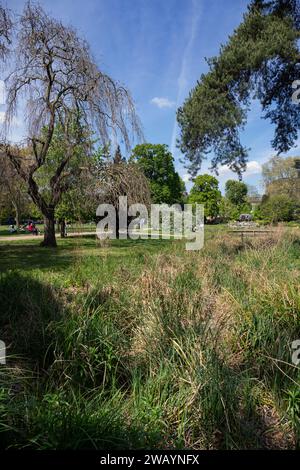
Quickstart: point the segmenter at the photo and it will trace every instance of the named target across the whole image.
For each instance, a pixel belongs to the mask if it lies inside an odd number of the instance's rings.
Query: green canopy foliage
[[[225,191],[226,197],[231,203],[237,206],[245,204],[248,191],[248,188],[246,184],[240,181],[232,180],[228,180],[226,183],[225,187]]]
[[[262,166],[262,173],[267,195],[273,195],[284,194],[288,196],[292,199],[300,203],[300,179],[298,176],[298,172],[296,168],[296,163],[299,159],[299,157],[291,157],[283,158],[276,156],[274,156]]]
[[[69,150],[69,143],[66,141],[64,131],[60,123],[55,127],[52,139],[44,165],[36,171],[35,178],[40,188],[40,192],[47,203],[51,203],[51,181],[60,165],[64,165],[61,181],[62,193],[58,204],[55,209],[55,215],[58,220],[65,219],[69,221],[80,220],[91,220],[95,214],[96,202],[92,205],[92,193],[96,178],[93,171],[97,158],[91,131],[86,127],[80,130],[81,136],[78,140],[76,124],[74,122],[72,131],[74,140],[72,154],[65,165],[65,159],[66,155]],[[43,129],[42,134],[47,132],[47,129]],[[75,146],[75,139],[78,143]]]
[[[222,198],[222,196],[218,186],[218,180],[213,176],[206,174],[197,176],[194,180],[194,185],[191,190],[188,201],[190,203],[196,203],[204,205],[204,213],[205,217],[214,217],[218,216],[220,209],[220,205]]]
[[[268,222],[275,223],[281,221],[285,222],[293,220],[296,207],[294,202],[285,194],[278,194],[269,197],[264,200],[259,209],[259,213],[260,217]]]
[[[173,157],[166,144],[154,144],[147,143],[138,145],[134,148],[129,162],[136,162],[150,182],[150,186],[152,201],[154,203],[162,203],[171,204],[183,202],[185,187],[184,183],[178,174],[175,170]]]

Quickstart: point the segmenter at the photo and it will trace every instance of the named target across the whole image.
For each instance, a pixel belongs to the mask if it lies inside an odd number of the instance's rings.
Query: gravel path
[[[17,235],[0,236],[0,242],[5,241],[9,241],[26,240],[43,239],[43,235],[31,235],[27,234],[29,235]],[[70,237],[78,237],[84,235],[94,235],[96,234],[95,230],[94,232],[75,232],[68,235],[68,239]],[[55,234],[57,235],[55,236],[60,238],[60,234]]]

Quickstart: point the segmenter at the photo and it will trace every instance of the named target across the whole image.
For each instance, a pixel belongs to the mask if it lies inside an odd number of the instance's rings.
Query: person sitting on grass
[[[30,222],[28,229],[33,235],[38,235],[38,230],[33,222]]]
[[[17,232],[17,230],[15,226],[13,225],[15,224],[11,224],[9,227],[9,233],[12,234]]]

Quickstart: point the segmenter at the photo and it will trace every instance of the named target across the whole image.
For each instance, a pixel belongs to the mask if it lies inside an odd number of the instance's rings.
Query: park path
[[[39,239],[43,239],[43,235],[31,235],[27,234],[29,235],[16,235],[0,236],[0,242],[5,241],[32,240]],[[83,235],[96,235],[95,231],[91,232],[76,232],[68,234],[67,238],[74,237],[79,237]],[[56,234],[57,237],[60,237],[60,234]]]

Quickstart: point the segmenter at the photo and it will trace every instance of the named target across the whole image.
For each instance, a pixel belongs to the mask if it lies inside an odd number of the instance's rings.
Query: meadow
[[[187,252],[182,241],[154,240],[117,240],[99,244],[90,236],[58,240],[58,249],[39,247],[36,240],[0,242],[0,337],[7,345],[7,364],[0,366],[0,448],[65,449],[136,449],[140,448],[173,449],[277,449],[300,448],[300,368],[292,362],[292,342],[300,338],[300,228],[278,228],[268,235],[241,239],[218,227],[206,227],[204,250]]]

